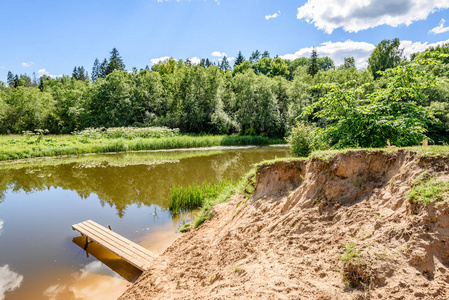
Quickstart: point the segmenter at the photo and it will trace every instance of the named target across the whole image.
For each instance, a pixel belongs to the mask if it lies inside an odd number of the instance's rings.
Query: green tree
[[[104,59],[102,63],[99,65],[98,72],[98,78],[106,78],[106,77],[108,74],[108,63],[107,59]]]
[[[113,48],[111,52],[110,53],[110,58],[108,64],[106,68],[106,75],[107,75],[113,72],[114,70],[123,71],[125,70],[125,65],[121,56],[116,48]]]
[[[270,54],[269,51],[266,50],[262,53],[261,58],[270,58]]]
[[[318,57],[316,49],[313,49],[312,52],[310,60],[310,63],[308,67],[308,74],[312,76],[313,77],[317,74],[319,70]]]
[[[355,68],[355,61],[354,57],[346,57],[348,58],[344,58],[344,63],[338,68],[341,69],[346,69]]]
[[[10,86],[14,86],[14,76],[12,72],[10,71],[8,71],[7,76],[7,84]]]
[[[96,58],[94,62],[91,74],[91,79],[93,83],[98,77],[99,79],[99,63],[100,65],[98,58]]]
[[[329,92],[318,101],[306,109],[306,115],[312,114],[316,117],[326,119],[329,124],[325,127],[317,130],[320,143],[328,143],[334,148],[357,147],[384,147],[388,139],[393,144],[399,146],[417,145],[424,139],[428,124],[436,121],[429,109],[420,105],[428,97],[422,90],[437,84],[437,78],[420,70],[417,63],[405,65],[383,71],[381,75],[388,79],[387,87],[366,94],[364,86],[355,88],[351,87],[350,83],[342,84],[333,84],[328,86]]]
[[[231,68],[231,67],[228,60],[226,55],[222,58],[219,68],[225,71],[230,70]]]
[[[318,58],[317,61],[320,68],[322,70],[326,71],[335,69],[335,65],[333,60],[330,58],[326,56],[327,57]]]
[[[235,61],[234,66],[235,67],[241,64],[245,61],[245,57],[242,54],[240,50],[237,56]]]
[[[372,72],[374,78],[376,79],[380,77],[380,74],[378,74],[378,71],[383,71],[388,69],[393,68],[399,65],[402,59],[403,49],[400,49],[400,39],[396,38],[392,40],[382,40],[376,47],[373,51],[368,61],[369,63],[368,69]]]
[[[253,51],[249,59],[252,62],[256,62],[260,59],[261,55],[260,51],[259,50],[255,50],[254,53]]]

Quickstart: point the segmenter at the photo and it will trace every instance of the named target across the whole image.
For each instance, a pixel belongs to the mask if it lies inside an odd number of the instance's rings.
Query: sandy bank
[[[120,299],[449,299],[449,196],[444,193],[443,198],[428,205],[414,204],[406,198],[411,188],[424,173],[438,180],[447,182],[449,175],[449,155],[427,157],[400,150],[396,152],[369,152],[361,151],[337,154],[326,160],[316,158],[305,161],[279,162],[260,167],[255,191],[248,200],[242,195],[233,197],[229,202],[215,206],[215,216],[195,230],[182,236],[171,245]],[[352,245],[357,263],[348,266],[342,258],[345,246]],[[350,273],[355,287],[351,287],[343,277]]]

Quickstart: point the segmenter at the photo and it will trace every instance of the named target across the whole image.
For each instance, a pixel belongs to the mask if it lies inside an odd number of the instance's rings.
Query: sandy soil
[[[428,172],[443,180],[449,179],[449,157],[423,157],[404,151],[393,153],[359,151],[336,155],[328,160],[313,159],[306,161],[281,162],[262,167],[257,174],[256,190],[248,200],[242,195],[233,197],[229,202],[215,206],[215,216],[195,230],[182,236],[171,245],[120,299],[449,299],[449,204],[442,201],[425,206],[413,204],[405,198],[418,174]],[[353,288],[344,282],[343,274],[348,270],[341,257],[346,243],[352,243],[363,262],[352,269],[353,275],[366,282]]]

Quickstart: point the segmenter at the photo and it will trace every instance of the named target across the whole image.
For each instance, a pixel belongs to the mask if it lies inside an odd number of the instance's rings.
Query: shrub
[[[315,132],[315,127],[303,121],[298,121],[295,126],[292,127],[290,134],[286,139],[290,146],[290,150],[295,156],[304,157],[309,156],[312,151],[312,144],[314,140]]]
[[[371,280],[367,264],[359,250],[356,249],[356,245],[353,243],[348,243],[344,245],[345,250],[341,256],[341,260],[343,261],[343,267],[342,274],[344,278],[344,282],[350,286],[355,288],[361,284],[364,288],[368,288]]]

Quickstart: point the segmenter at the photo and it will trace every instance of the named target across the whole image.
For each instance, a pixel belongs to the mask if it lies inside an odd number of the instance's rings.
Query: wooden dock
[[[147,270],[151,265],[152,260],[158,255],[142,247],[107,228],[104,227],[91,220],[87,220],[87,221],[73,225],[72,229],[79,232],[86,237],[86,248],[88,242],[93,241],[99,244],[110,251],[137,268],[143,271]]]

